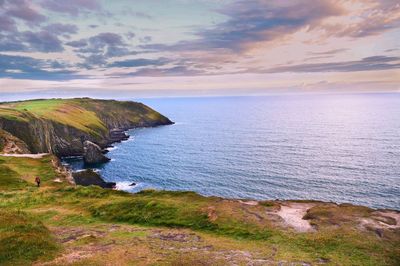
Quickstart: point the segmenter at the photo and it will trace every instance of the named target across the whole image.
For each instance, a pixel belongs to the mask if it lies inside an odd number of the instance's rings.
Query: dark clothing
[[[40,186],[41,181],[39,177],[36,177],[35,180],[36,184],[37,182],[37,187],[41,187]]]

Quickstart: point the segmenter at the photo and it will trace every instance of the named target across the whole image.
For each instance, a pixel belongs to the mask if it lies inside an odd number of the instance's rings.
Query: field
[[[134,195],[118,191],[106,190],[96,187],[75,187],[67,183],[62,175],[54,167],[54,157],[48,156],[40,159],[0,157],[0,265],[66,265],[132,265],[176,265],[261,265],[281,263],[287,265],[400,265],[400,230],[396,221],[396,212],[379,212],[363,207],[316,202],[295,202],[267,201],[261,202],[230,200],[214,197],[204,197],[192,192],[144,191]],[[279,211],[296,206],[310,206],[305,216],[313,229],[301,232],[287,223],[278,215]],[[35,175],[41,175],[43,182],[42,188],[36,188],[33,182]],[[60,178],[62,183],[54,182]]]
[[[27,114],[40,118],[49,120],[74,127],[85,132],[96,134],[98,130],[106,130],[105,126],[98,116],[93,112],[81,107],[78,101],[76,100],[48,99],[50,100],[35,100],[11,103],[4,104],[0,105],[0,116],[14,117],[15,120],[27,120]]]

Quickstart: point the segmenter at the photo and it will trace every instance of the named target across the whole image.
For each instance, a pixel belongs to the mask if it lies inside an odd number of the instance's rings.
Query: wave
[[[116,182],[116,189],[119,190],[127,191],[131,190],[136,187],[139,185],[137,184],[133,186],[130,185],[134,182],[130,181],[123,181],[121,182]]]

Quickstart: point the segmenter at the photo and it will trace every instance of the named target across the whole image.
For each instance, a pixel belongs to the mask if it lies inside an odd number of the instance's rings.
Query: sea
[[[118,183],[116,188],[134,193],[146,189],[194,191],[207,196],[260,200],[269,199],[310,199],[341,203],[350,203],[379,208],[388,208],[400,210],[400,93],[371,94],[283,95],[222,97],[165,98],[131,99],[148,105],[173,120],[175,125],[129,130],[130,139],[115,145],[108,154],[112,161],[97,167],[105,180]],[[84,169],[81,158],[71,158],[65,161],[75,170]]]

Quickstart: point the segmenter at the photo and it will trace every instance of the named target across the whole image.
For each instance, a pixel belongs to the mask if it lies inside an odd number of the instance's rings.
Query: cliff
[[[102,100],[98,100],[87,98],[77,98],[75,99],[59,99],[37,100],[3,103],[0,104],[0,128],[24,143],[31,153],[52,153],[58,156],[67,156],[82,155],[83,151],[83,142],[87,140],[98,144],[102,149],[113,142],[124,139],[126,136],[120,131],[138,127],[149,127],[172,124],[172,122],[167,118],[144,104],[128,101]]]
[[[29,149],[26,144],[26,143],[9,133],[1,129],[0,130],[0,153],[9,154],[20,154],[29,153]]]

